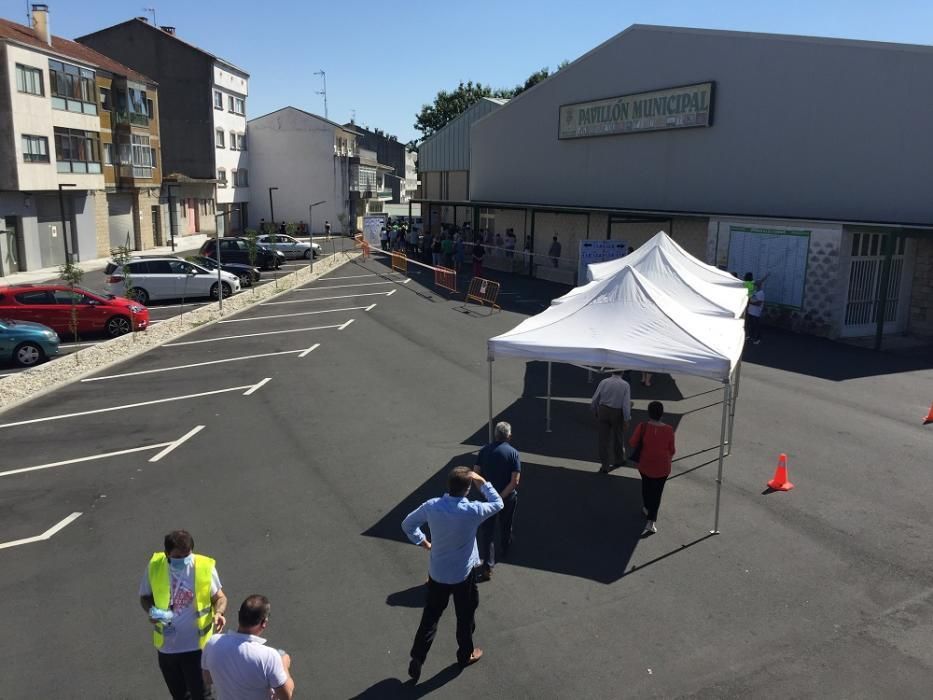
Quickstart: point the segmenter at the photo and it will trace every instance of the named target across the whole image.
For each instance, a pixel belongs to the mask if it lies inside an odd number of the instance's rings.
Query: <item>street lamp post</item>
[[[58,187],[60,210],[60,214],[63,230],[63,240],[65,256],[65,264],[70,264],[72,255],[69,247],[68,236],[68,228],[66,219],[63,192],[63,188],[70,187],[77,187],[77,185],[72,183],[68,183],[64,184],[59,184]]]
[[[313,274],[313,262],[314,258],[313,239],[313,208],[322,204],[326,203],[326,199],[309,204],[309,222],[308,226],[309,230],[309,244],[311,247],[311,252],[309,260],[309,269]]]
[[[222,212],[215,215],[215,259],[217,267],[217,279],[218,291],[219,311],[222,316],[223,313],[223,288],[221,272],[221,249],[220,236],[221,229],[225,227],[225,214]]]
[[[269,193],[270,215],[271,223],[274,230],[270,233],[274,233],[275,225],[274,207],[273,200],[273,191],[280,189],[277,187],[268,187]]]

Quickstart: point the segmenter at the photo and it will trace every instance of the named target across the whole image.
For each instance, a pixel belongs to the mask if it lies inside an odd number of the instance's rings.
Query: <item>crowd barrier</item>
[[[408,259],[404,252],[391,252],[389,254],[391,258],[391,268],[403,274],[407,274],[408,268]]]
[[[500,283],[482,278],[474,276],[471,280],[469,289],[466,296],[466,301],[473,299],[482,305],[489,304],[492,309],[501,310],[497,303],[496,303],[500,288]]]
[[[457,270],[444,267],[434,267],[434,281],[435,285],[452,293],[458,293],[457,274]]]

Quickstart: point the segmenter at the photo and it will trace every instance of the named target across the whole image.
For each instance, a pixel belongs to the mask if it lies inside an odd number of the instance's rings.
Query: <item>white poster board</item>
[[[386,224],[386,214],[381,213],[377,214],[366,214],[363,218],[363,236],[373,249],[380,250],[380,233],[382,229]]]
[[[577,276],[577,284],[581,285],[587,283],[587,265],[595,263],[604,262],[620,258],[626,255],[628,247],[627,241],[619,240],[588,240],[579,240],[579,258]]]
[[[768,304],[776,304],[796,308],[802,308],[806,277],[810,235],[811,231],[795,229],[778,229],[738,226],[730,226],[729,258],[728,269],[738,274],[741,279],[747,272],[751,272],[757,281],[768,275],[764,288],[765,297]]]

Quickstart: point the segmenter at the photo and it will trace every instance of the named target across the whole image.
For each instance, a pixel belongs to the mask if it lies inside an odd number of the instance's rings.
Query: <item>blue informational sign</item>
[[[589,264],[604,262],[624,257],[628,248],[627,240],[582,240],[578,243],[580,247],[577,280],[577,284],[582,285],[588,282],[586,271]]]

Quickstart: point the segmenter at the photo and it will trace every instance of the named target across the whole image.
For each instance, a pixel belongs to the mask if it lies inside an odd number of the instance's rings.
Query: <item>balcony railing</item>
[[[120,124],[130,124],[140,126],[148,126],[150,121],[148,116],[146,114],[114,111],[113,116],[115,123]]]

